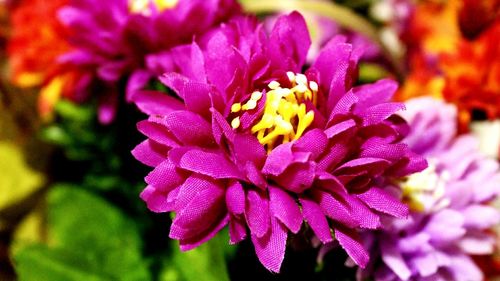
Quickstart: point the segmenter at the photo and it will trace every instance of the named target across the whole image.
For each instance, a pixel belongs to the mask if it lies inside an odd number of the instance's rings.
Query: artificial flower
[[[167,0],[112,0],[108,1],[84,0],[72,0],[68,6],[60,10],[59,17],[72,33],[69,39],[74,50],[62,56],[61,61],[67,64],[86,69],[93,77],[89,82],[88,96],[95,94],[90,90],[92,83],[102,90],[96,93],[100,101],[100,121],[107,124],[113,120],[120,91],[118,85],[125,80],[128,100],[136,90],[146,87],[150,79],[167,71],[172,71],[170,49],[178,45],[188,43],[194,38],[201,35],[239,12],[239,5],[234,0],[181,0],[177,1]]]
[[[411,26],[406,37],[409,50],[408,59],[410,71],[402,88],[397,95],[397,100],[406,100],[413,97],[426,95],[445,100],[456,105],[459,109],[460,131],[468,131],[470,122],[476,119],[481,120],[485,119],[494,120],[500,116],[497,108],[500,104],[500,64],[500,53],[497,48],[500,43],[500,20],[493,21],[489,20],[485,23],[481,24],[480,28],[463,23],[470,34],[474,33],[474,39],[470,40],[463,37],[459,26],[461,11],[471,5],[468,1],[449,1],[445,3],[427,3],[418,5]],[[473,11],[466,13],[468,19]]]
[[[484,118],[491,120],[500,118],[500,48],[500,18],[473,41],[464,40],[459,43],[455,52],[443,54],[441,60],[441,68],[444,74],[444,81],[443,96],[445,100],[454,104],[458,107],[460,120],[466,124],[470,122],[474,113],[481,114],[480,118]]]
[[[500,176],[498,163],[493,159],[488,158],[479,153],[477,140],[470,135],[457,136],[457,110],[454,106],[435,99],[425,97],[406,101],[407,111],[401,114],[409,121],[411,131],[405,140],[412,149],[428,159],[429,167],[422,172],[411,175],[399,183],[402,190],[402,198],[411,206],[411,214],[408,220],[385,218],[383,229],[366,235],[366,242],[371,245],[373,259],[366,269],[359,272],[359,278],[370,276],[376,281],[403,280],[447,280],[480,281],[484,277],[470,255],[482,255],[492,253],[496,241],[490,229],[500,222],[500,212],[487,204],[497,197],[500,190]]]
[[[336,35],[342,35],[347,37],[347,42],[359,48],[362,48],[364,51],[360,60],[362,62],[368,62],[387,63],[384,60],[382,50],[378,44],[363,34],[342,26],[331,18],[320,15],[317,13],[305,10],[301,13],[305,19],[311,36],[311,46],[308,53],[307,59],[307,63],[312,63],[315,59],[322,48]],[[269,32],[273,27],[276,20],[282,15],[286,14],[287,7],[283,7],[283,11],[280,13],[265,17],[264,21],[264,25]],[[326,0],[312,0],[318,2],[329,2]]]
[[[7,46],[10,66],[12,70],[12,82],[16,85],[22,87],[30,87],[42,85],[54,69],[56,58],[69,50],[69,46],[64,37],[67,31],[57,19],[56,14],[61,7],[67,4],[68,0],[55,0],[51,1],[39,0],[24,0],[19,2],[12,11],[11,18],[12,34]]]
[[[252,17],[240,17],[224,25],[199,44],[195,43],[172,49],[177,55],[172,57],[179,70],[162,75],[161,81],[176,93],[177,97],[149,91],[140,92],[133,97],[134,102],[144,112],[150,115],[149,119],[138,123],[138,130],[148,138],[133,150],[133,155],[141,162],[154,168],[145,179],[147,186],[140,196],[153,212],[176,212],[170,231],[170,237],[179,240],[181,250],[190,250],[210,239],[228,224],[231,244],[246,239],[248,229],[259,260],[270,271],[279,272],[284,257],[288,235],[300,233],[304,220],[322,243],[332,242],[335,238],[357,264],[364,268],[370,257],[363,246],[357,231],[361,229],[375,229],[381,226],[381,213],[401,218],[407,215],[408,207],[383,189],[389,179],[402,177],[425,168],[426,161],[412,152],[401,141],[406,131],[405,121],[394,114],[404,108],[403,104],[389,101],[397,87],[396,82],[385,80],[353,88],[356,77],[356,65],[362,51],[346,43],[344,37],[336,37],[326,45],[308,70],[303,70],[311,41],[304,19],[298,12],[278,18],[269,35]]]
[[[396,96],[397,100],[405,101],[413,97],[422,96],[431,96],[437,98],[442,98],[442,90],[444,86],[444,80],[439,65],[439,54],[453,51],[460,39],[460,32],[458,24],[458,12],[460,8],[460,0],[451,0],[446,2],[430,1],[421,2],[414,6],[414,10],[408,22],[407,26],[402,32],[401,37],[405,44],[406,50],[406,62],[408,71],[403,84]]]
[[[459,15],[459,24],[462,35],[466,38],[471,40],[475,38],[479,35],[492,24],[497,20],[500,15],[500,0],[462,0],[462,4],[460,8]]]

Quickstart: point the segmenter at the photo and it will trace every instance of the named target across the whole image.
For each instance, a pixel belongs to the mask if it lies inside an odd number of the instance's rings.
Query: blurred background
[[[101,113],[103,101],[97,98],[82,96],[79,91],[84,74],[61,63],[60,57],[72,49],[71,33],[60,20],[59,10],[72,0],[0,0],[0,280],[90,280],[214,280],[354,280],[355,270],[344,266],[346,254],[335,250],[318,259],[318,249],[309,249],[301,239],[291,240],[281,275],[271,274],[261,266],[249,241],[233,246],[227,245],[227,233],[221,233],[215,239],[192,251],[181,253],[175,241],[168,238],[170,215],[150,213],[138,196],[144,187],[143,178],[149,170],[133,158],[130,151],[143,139],[136,129],[136,123],[145,118],[135,107],[122,99],[115,102],[114,122],[103,122]],[[311,59],[332,36],[344,34],[351,43],[365,46],[367,50],[361,60],[358,82],[363,83],[390,76],[402,83],[397,95],[398,100],[425,95],[441,98],[458,106],[461,132],[472,132],[480,138],[482,152],[498,159],[500,143],[500,45],[499,0],[323,0],[240,0],[244,12],[257,14],[267,28],[278,15],[296,9],[305,15],[313,38]],[[475,258],[489,280],[500,280],[500,250],[494,254]],[[120,79],[116,85],[117,91],[126,92],[124,80]],[[153,83],[149,87],[161,89],[161,85]]]

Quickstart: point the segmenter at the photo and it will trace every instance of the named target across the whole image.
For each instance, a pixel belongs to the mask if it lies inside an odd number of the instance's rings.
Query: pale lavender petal
[[[482,205],[472,205],[461,211],[465,219],[464,223],[464,227],[472,229],[486,229],[498,224],[500,221],[500,213],[496,208],[488,206]]]
[[[453,276],[454,280],[459,281],[479,281],[483,280],[483,274],[480,269],[476,266],[474,262],[469,256],[465,255],[457,255],[451,257],[451,261],[452,265],[449,269]]]
[[[403,257],[397,248],[393,243],[393,241],[388,241],[389,239],[386,240],[382,237],[380,242],[381,244],[381,257],[385,264],[402,280],[409,280],[412,274],[410,269],[406,263]],[[390,237],[385,237],[386,239]]]
[[[483,232],[476,231],[478,232],[471,232],[461,238],[458,244],[461,250],[468,254],[475,255],[485,255],[493,253],[495,246],[495,239],[494,235]]]
[[[449,209],[445,209],[433,215],[424,230],[431,236],[432,241],[442,243],[451,242],[463,236],[467,231],[463,228],[464,220],[463,216],[459,212]]]

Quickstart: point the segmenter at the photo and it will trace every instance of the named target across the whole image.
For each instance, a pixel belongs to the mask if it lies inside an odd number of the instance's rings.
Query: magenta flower
[[[119,91],[118,86],[124,78],[126,82],[127,101],[135,91],[144,87],[150,79],[165,72],[175,70],[169,62],[172,56],[170,49],[178,45],[190,43],[194,37],[202,35],[234,15],[240,13],[240,8],[236,1],[232,0],[110,0],[106,1],[86,0],[71,0],[69,5],[60,11],[59,18],[69,29],[70,33],[69,40],[75,50],[61,57],[61,62],[74,66],[87,73],[85,80],[88,89],[86,94],[90,96],[97,92],[101,104],[99,117],[102,123],[108,123],[114,118]]]
[[[398,178],[426,168],[426,161],[415,155],[401,141],[406,131],[405,121],[393,114],[403,108],[402,104],[388,101],[396,89],[396,83],[388,80],[353,88],[357,60],[361,53],[339,36],[327,44],[311,67],[302,74],[310,42],[309,34],[302,16],[296,12],[279,18],[269,35],[251,18],[239,18],[224,25],[203,42],[201,47],[195,43],[172,50],[180,55],[172,57],[183,73],[167,73],[160,79],[178,94],[179,99],[156,92],[142,92],[134,97],[137,106],[151,117],[139,123],[137,128],[149,138],[133,150],[135,158],[155,169],[145,178],[148,185],[141,195],[153,212],[176,212],[170,231],[170,238],[179,239],[181,250],[189,250],[210,239],[225,226],[229,225],[230,243],[237,243],[246,238],[248,229],[259,260],[269,271],[278,272],[284,257],[288,234],[298,234],[305,221],[322,243],[328,243],[336,239],[358,265],[364,267],[370,259],[358,235],[358,229],[375,229],[381,226],[380,217],[382,213],[401,218],[407,216],[407,207],[382,189],[388,179]]]
[[[483,280],[482,274],[469,255],[489,254],[493,251],[495,240],[493,235],[487,231],[500,222],[500,215],[498,211],[487,204],[497,196],[500,189],[500,175],[497,162],[479,154],[477,142],[471,135],[456,137],[456,123],[457,113],[455,107],[430,98],[419,98],[407,102],[408,111],[403,114],[410,124],[412,130],[406,140],[413,149],[428,158],[429,168],[422,172],[411,176],[401,183],[404,198],[412,208],[411,217],[407,220],[389,218],[385,221],[383,230],[368,234],[367,241],[371,244],[373,261],[365,270],[360,271],[360,278],[371,276],[377,281],[402,280],[449,280],[478,281]]]

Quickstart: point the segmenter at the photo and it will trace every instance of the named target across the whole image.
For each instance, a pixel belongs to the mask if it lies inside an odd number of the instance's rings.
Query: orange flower
[[[438,64],[438,55],[444,52],[450,52],[454,50],[460,38],[460,31],[458,27],[458,12],[461,6],[459,0],[441,1],[424,1],[417,5],[414,12],[407,31],[403,36],[403,40],[406,42],[408,63],[410,71],[404,84],[396,96],[396,98],[403,101],[413,97],[422,96],[432,96],[436,98],[442,98],[442,90],[444,86],[444,80],[441,76],[441,71]]]
[[[400,100],[406,100],[413,97],[425,95],[444,99],[457,105],[459,112],[460,130],[467,130],[469,122],[475,117],[494,119],[500,117],[500,48],[500,18],[492,23],[485,20],[480,26],[467,25],[466,18],[478,11],[484,10],[484,6],[499,0],[481,0],[473,3],[483,6],[474,8],[472,2],[467,0],[451,0],[446,2],[438,1],[427,1],[417,6],[416,10],[407,35],[409,72],[407,78],[396,98]],[[470,32],[481,32],[474,40],[470,41],[462,36],[460,26],[466,26]],[[484,17],[489,17],[497,12],[488,12]],[[464,12],[465,8],[471,12]]]
[[[58,9],[66,4],[69,0],[24,0],[16,7],[11,16],[12,34],[8,46],[9,63],[12,69],[12,80],[15,85],[22,87],[31,87],[41,85],[47,77],[49,72],[54,68],[56,57],[69,50],[69,45],[64,39],[65,30],[61,23],[57,20],[57,13]]]
[[[72,69],[65,65],[57,64],[57,58],[72,49],[67,41],[67,30],[57,19],[57,13],[59,9],[67,4],[70,0],[23,0],[16,7],[11,16],[12,34],[7,46],[9,59],[12,70],[12,82],[19,87],[40,87],[40,93],[38,103],[38,109],[42,118],[46,120],[51,119],[54,106],[63,97],[73,100],[77,99],[78,79],[85,75],[85,70]]]
[[[463,35],[469,39],[473,39],[477,37],[483,30],[487,29],[490,24],[494,22],[496,18],[500,15],[500,0],[463,0],[463,4],[461,9],[459,13],[459,25]]]
[[[471,117],[471,112],[476,112],[489,119],[500,118],[500,19],[486,30],[475,40],[470,42],[465,40],[461,41],[456,52],[442,55],[440,59],[440,66],[443,71],[445,79],[445,85],[443,91],[443,97],[450,102],[454,103],[459,107],[461,117],[463,122],[468,122]]]
[[[410,48],[410,56],[417,52],[422,52],[428,55],[435,55],[444,52],[453,51],[457,43],[461,36],[458,24],[458,13],[461,7],[461,0],[437,1],[438,0],[430,1],[424,1],[417,5],[414,12],[405,38]]]
[[[62,64],[61,68],[55,71],[42,87],[39,94],[38,105],[38,110],[43,120],[51,120],[54,107],[59,100],[63,98],[77,102],[81,102],[87,97],[81,95],[82,89],[86,89],[89,85],[90,81],[88,78],[88,73],[79,69],[70,68]]]

